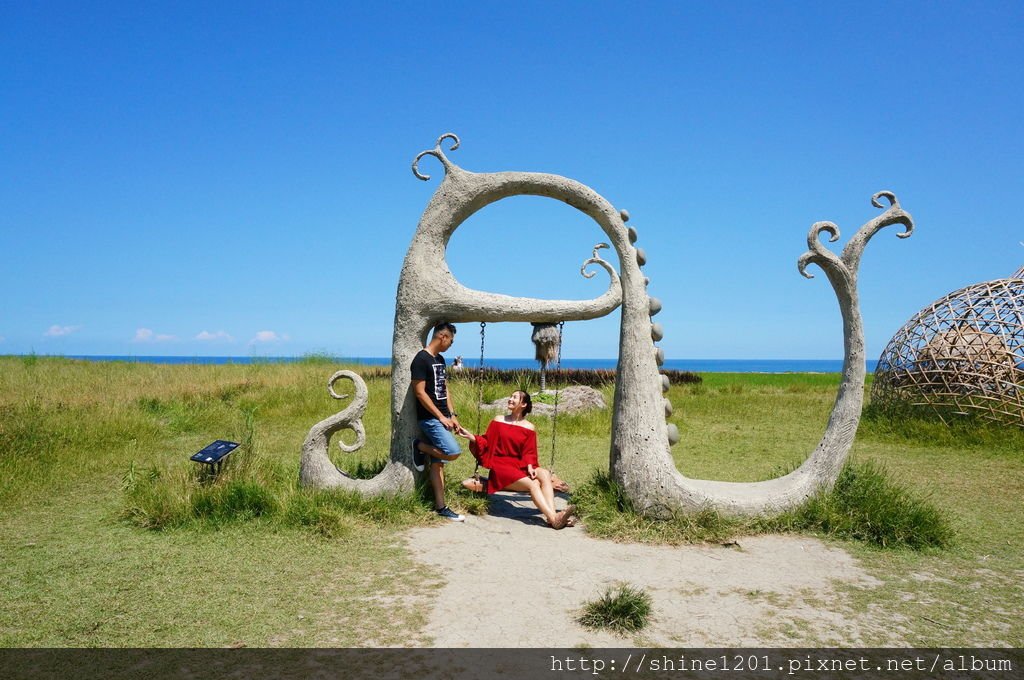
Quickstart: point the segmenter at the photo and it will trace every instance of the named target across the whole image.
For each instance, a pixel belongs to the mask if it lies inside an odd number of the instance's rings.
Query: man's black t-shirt
[[[443,355],[434,356],[424,349],[418,352],[411,363],[411,376],[413,380],[424,380],[426,393],[441,413],[447,417],[451,416],[447,400],[446,363]],[[436,417],[423,406],[417,398],[417,416],[420,421]]]

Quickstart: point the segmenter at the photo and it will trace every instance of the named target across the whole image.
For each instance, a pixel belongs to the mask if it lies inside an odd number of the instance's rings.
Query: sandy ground
[[[491,515],[409,532],[408,544],[416,560],[439,570],[447,582],[436,592],[431,619],[422,641],[438,647],[545,647],[649,645],[681,647],[726,646],[861,645],[860,632],[866,624],[877,632],[879,623],[854,616],[845,596],[835,588],[840,583],[869,589],[878,585],[847,552],[806,537],[768,536],[741,538],[736,546],[653,546],[615,543],[589,537],[581,527],[555,531],[546,527],[526,495],[501,493],[491,502]],[[575,620],[583,604],[621,581],[647,589],[653,599],[653,620],[641,634],[627,637],[584,629]]]

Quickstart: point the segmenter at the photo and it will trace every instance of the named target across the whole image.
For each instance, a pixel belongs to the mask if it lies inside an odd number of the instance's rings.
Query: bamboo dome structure
[[[1024,272],[1023,268],[1010,277],[971,285],[951,293],[921,310],[896,333],[880,356],[871,395],[872,403],[884,410],[904,407],[933,413],[948,424],[954,419],[971,416],[1003,424],[1024,427]]]

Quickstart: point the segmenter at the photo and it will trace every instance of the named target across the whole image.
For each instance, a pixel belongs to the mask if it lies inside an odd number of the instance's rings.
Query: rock
[[[607,406],[600,391],[588,386],[575,385],[566,387],[558,391],[558,414],[577,413],[598,409],[605,409]],[[554,405],[540,402],[534,398],[532,415],[538,415],[551,416],[554,412]],[[505,410],[508,397],[502,397],[488,404],[481,404],[482,408],[486,409]],[[554,395],[555,390],[546,390],[545,394]]]

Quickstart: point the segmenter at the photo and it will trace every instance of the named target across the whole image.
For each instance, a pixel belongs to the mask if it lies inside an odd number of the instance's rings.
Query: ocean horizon
[[[663,369],[697,372],[752,373],[838,373],[842,371],[843,359],[671,359],[664,362]],[[70,359],[104,362],[127,362],[165,364],[235,364],[290,363],[309,360],[311,356],[197,356],[93,355],[52,355]],[[598,358],[594,359],[567,359],[560,364],[567,369],[615,369],[617,362],[616,358]],[[495,358],[485,360],[484,366],[501,369],[537,369],[537,361],[527,358]],[[391,363],[390,357],[323,357],[343,363],[372,366],[385,366]],[[878,360],[867,360],[867,372],[874,372]],[[467,368],[477,368],[478,360],[464,360]],[[446,357],[450,362],[455,357]]]

